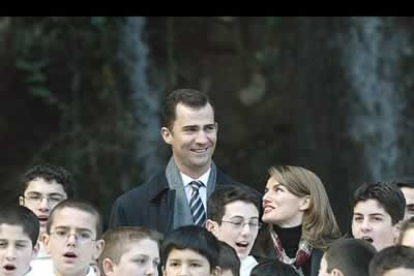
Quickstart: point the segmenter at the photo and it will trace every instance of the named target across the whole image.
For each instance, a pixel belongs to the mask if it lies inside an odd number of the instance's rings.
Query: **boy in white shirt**
[[[90,266],[91,260],[97,260],[104,246],[104,241],[100,239],[102,232],[102,224],[101,217],[98,211],[94,206],[87,202],[78,200],[65,200],[57,205],[53,210],[47,224],[47,232],[44,239],[45,246],[47,251],[51,256],[53,263],[53,276],[92,276],[96,275],[95,270]],[[47,276],[49,274],[43,274],[43,276]]]
[[[220,240],[227,243],[234,248],[241,262],[240,271],[240,276],[249,276],[252,269],[257,263],[256,259],[250,254],[258,233],[261,224],[259,220],[259,208],[261,201],[258,192],[246,187],[227,185],[228,186],[217,187],[209,199],[207,205],[207,217],[206,228],[216,236]]]

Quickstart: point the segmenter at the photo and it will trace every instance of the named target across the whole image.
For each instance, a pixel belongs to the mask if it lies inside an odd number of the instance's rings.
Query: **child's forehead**
[[[0,239],[5,239],[22,240],[26,240],[31,241],[31,240],[28,234],[24,231],[23,226],[19,225],[9,224],[5,223],[1,223],[0,226]]]
[[[89,212],[77,208],[69,207],[64,207],[58,210],[53,214],[53,220],[51,228],[63,227],[68,228],[78,228],[87,229],[91,231],[96,231],[96,226],[97,220],[95,216]]]
[[[357,211],[363,211],[369,213],[381,213],[388,214],[383,206],[377,199],[373,198],[357,202],[354,208],[354,212]]]
[[[180,259],[206,259],[206,257],[197,251],[189,248],[181,249],[179,249],[173,248],[170,253],[169,255],[169,259],[170,257]]]

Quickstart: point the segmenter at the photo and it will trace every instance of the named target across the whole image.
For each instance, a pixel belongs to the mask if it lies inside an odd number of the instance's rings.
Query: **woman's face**
[[[309,206],[309,197],[299,197],[291,193],[284,184],[280,183],[274,178],[270,177],[266,185],[265,192],[262,202],[264,211],[262,220],[267,223],[276,225],[283,228],[293,227],[302,224],[304,212]]]

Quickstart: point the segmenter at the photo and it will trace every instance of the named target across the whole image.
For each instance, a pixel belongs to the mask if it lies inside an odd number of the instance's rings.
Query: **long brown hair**
[[[285,166],[272,166],[269,170],[269,175],[280,183],[284,184],[289,192],[299,197],[310,196],[310,207],[305,211],[302,224],[302,236],[312,247],[324,249],[334,240],[340,237],[341,233],[330,205],[328,197],[323,184],[319,177],[311,171],[301,167],[283,165]]]

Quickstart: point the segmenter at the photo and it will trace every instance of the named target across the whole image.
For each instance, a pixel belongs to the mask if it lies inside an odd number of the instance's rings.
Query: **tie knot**
[[[190,183],[190,184],[193,190],[200,190],[198,189],[204,185],[201,181],[193,181],[191,182]]]

